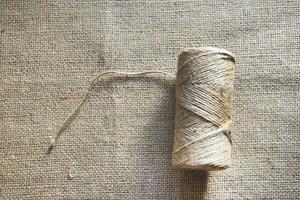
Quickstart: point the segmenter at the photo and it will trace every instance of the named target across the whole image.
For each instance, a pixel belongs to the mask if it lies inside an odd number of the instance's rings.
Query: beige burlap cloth
[[[176,199],[180,200],[201,199],[299,199],[299,137],[300,121],[299,117],[300,81],[299,21],[300,5],[299,0],[283,1],[279,0],[269,1],[181,1],[177,0],[121,1],[110,0],[94,1],[56,0],[40,1],[0,0],[0,199],[146,199]],[[45,153],[61,124],[81,100],[86,88],[96,75],[106,71],[137,72],[155,70],[176,74],[176,57],[185,47],[214,46],[227,49],[235,53],[238,59],[236,71],[233,112],[234,126],[232,167],[224,171],[208,173],[181,172],[172,169],[170,164],[174,135],[174,92],[170,83],[153,80],[136,79],[128,82],[123,80],[98,84],[82,107],[78,116],[61,137],[54,151],[49,156]]]

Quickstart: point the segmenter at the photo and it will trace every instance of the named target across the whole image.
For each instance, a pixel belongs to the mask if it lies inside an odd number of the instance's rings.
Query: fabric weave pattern
[[[299,186],[300,72],[300,2],[296,0],[285,1],[277,0],[246,1],[186,0],[140,0],[81,0],[1,0],[0,6],[0,199],[178,199],[182,200],[201,199],[299,199]],[[225,171],[209,173],[182,172],[171,169],[171,159],[174,131],[175,100],[173,88],[167,83],[155,80],[136,79],[132,81],[122,80],[101,83],[94,88],[75,120],[60,139],[56,147],[50,155],[46,154],[47,148],[61,124],[81,100],[90,82],[99,74],[106,71],[135,72],[158,70],[175,74],[177,56],[185,47],[213,46],[227,49],[236,54],[237,61],[233,107],[234,130],[233,141],[233,166]]]

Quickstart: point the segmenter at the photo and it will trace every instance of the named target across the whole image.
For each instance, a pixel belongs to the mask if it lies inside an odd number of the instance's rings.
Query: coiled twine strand
[[[47,153],[50,154],[53,149],[56,145],[61,134],[69,127],[87,98],[88,94],[97,82],[103,81],[105,77],[116,78],[124,77],[125,78],[148,77],[160,75],[158,78],[166,80],[176,80],[176,97],[175,136],[172,159],[173,166],[182,169],[209,170],[215,170],[227,168],[231,162],[231,141],[230,137],[231,113],[231,101],[233,89],[234,67],[234,56],[226,50],[208,47],[192,49],[185,50],[179,55],[177,73],[176,77],[165,72],[157,71],[146,71],[138,73],[106,72],[100,74],[92,81],[80,103],[66,119],[56,134],[48,149]]]
[[[217,170],[224,169],[230,166],[231,162],[231,140],[230,135],[232,100],[235,59],[233,54],[225,50],[208,47],[194,49],[188,49],[182,52],[178,58],[178,64],[176,80],[176,114],[175,135],[172,159],[172,164],[177,168],[183,169],[204,170]]]

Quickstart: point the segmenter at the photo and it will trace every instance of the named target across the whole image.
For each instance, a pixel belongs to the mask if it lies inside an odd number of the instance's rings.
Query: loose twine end
[[[160,78],[163,80],[174,80],[175,76],[166,72],[158,71],[147,71],[136,73],[125,73],[112,71],[108,71],[100,74],[95,77],[89,85],[82,100],[80,102],[67,118],[65,120],[56,135],[55,138],[50,144],[48,148],[46,153],[49,154],[52,152],[58,141],[63,132],[71,125],[83,104],[86,100],[90,91],[96,83],[100,82],[104,79],[106,75],[110,78],[133,78],[142,77],[146,75],[155,75],[159,74],[164,76]]]

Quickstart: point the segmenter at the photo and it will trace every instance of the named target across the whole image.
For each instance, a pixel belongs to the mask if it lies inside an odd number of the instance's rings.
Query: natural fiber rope
[[[93,80],[89,85],[82,100],[81,101],[78,105],[66,119],[62,124],[62,125],[58,131],[54,139],[51,143],[48,149],[47,153],[50,154],[57,142],[62,133],[67,129],[74,119],[76,115],[79,111],[81,107],[86,100],[89,93],[96,83],[103,81],[107,75],[110,78],[135,78],[149,76],[157,74],[165,76],[163,77],[158,77],[160,78],[164,78],[167,80],[172,80],[176,77],[175,76],[166,72],[158,71],[149,71],[137,73],[124,72],[107,71],[96,76]]]
[[[174,75],[159,71],[147,71],[139,73],[106,72],[98,75],[90,84],[83,99],[76,108],[63,123],[50,145],[48,149],[49,154],[55,146],[60,136],[72,122],[83,104],[86,100],[89,92],[98,82],[103,80],[107,76],[111,78],[131,78],[149,76],[157,74],[163,75],[161,78],[172,80],[176,79],[176,118],[175,136],[172,160],[173,167],[184,169],[214,170],[227,168],[230,164],[231,160],[231,145],[230,132],[229,128],[231,124],[231,100],[233,89],[234,67],[234,56],[226,50],[208,47],[195,49],[188,49],[182,52],[179,56],[177,73],[176,78]]]
[[[172,163],[174,167],[185,169],[208,170],[215,170],[227,168],[231,162],[231,141],[230,137],[231,113],[232,107],[231,101],[233,89],[234,67],[234,56],[226,50],[208,47],[195,49],[187,49],[180,54],[178,60],[178,66],[176,80],[176,118],[175,137],[173,150]]]

